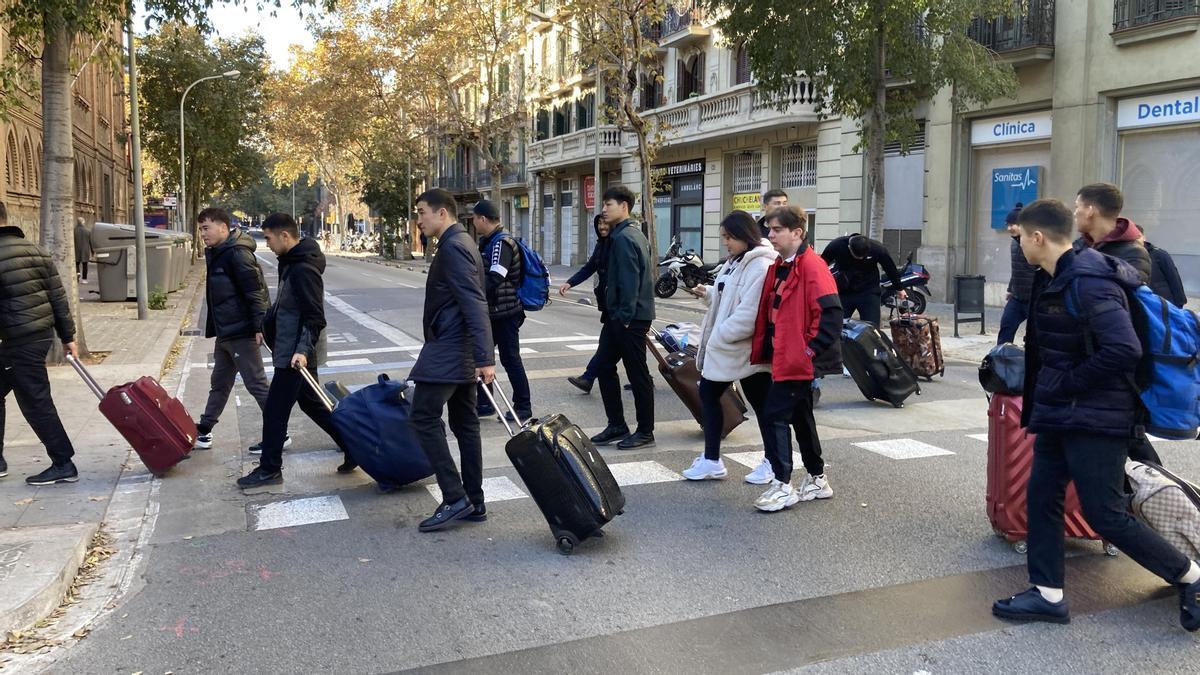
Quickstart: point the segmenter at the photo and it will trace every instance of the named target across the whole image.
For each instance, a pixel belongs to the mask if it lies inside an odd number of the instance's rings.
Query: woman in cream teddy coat
[[[767,270],[778,256],[773,247],[763,238],[754,218],[744,211],[733,211],[721,222],[721,236],[730,257],[712,286],[699,286],[690,291],[709,306],[702,328],[702,335],[697,356],[697,368],[701,371],[700,393],[702,401],[705,436],[705,452],[682,474],[690,480],[721,479],[728,473],[720,457],[720,436],[723,426],[722,395],[735,382],[740,382],[743,394],[758,416],[771,382],[770,366],[750,364],[751,345]],[[761,465],[745,479],[756,484],[769,483],[774,476],[764,459],[765,471]]]

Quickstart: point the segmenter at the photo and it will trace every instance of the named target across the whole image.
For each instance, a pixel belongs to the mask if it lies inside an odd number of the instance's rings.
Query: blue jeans
[[[1018,327],[1028,319],[1029,305],[1027,301],[1020,301],[1014,296],[1009,298],[1005,305],[1000,323],[1000,327],[997,339],[997,344],[1010,343],[1014,341]]]

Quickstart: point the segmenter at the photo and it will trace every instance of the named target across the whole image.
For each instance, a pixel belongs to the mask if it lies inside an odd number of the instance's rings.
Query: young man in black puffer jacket
[[[213,445],[212,431],[225,407],[238,375],[261,409],[265,410],[269,387],[261,356],[264,318],[270,305],[269,293],[255,253],[256,244],[253,238],[236,228],[231,229],[229,214],[220,208],[206,208],[197,217],[200,237],[205,246],[206,276],[206,301],[205,338],[216,338],[213,354],[213,368],[210,380],[210,391],[205,410],[197,424],[196,449],[210,449]],[[252,455],[261,452],[261,443],[250,448]]]
[[[295,221],[286,214],[277,213],[269,215],[262,226],[267,245],[277,257],[279,279],[276,300],[267,312],[264,322],[264,341],[271,347],[274,372],[264,409],[262,452],[259,465],[248,475],[238,479],[237,484],[244,489],[282,483],[282,456],[288,421],[293,407],[298,403],[302,411],[333,439],[346,458],[336,471],[347,474],[357,468],[345,448],[339,433],[332,423],[331,413],[317,393],[305,381],[300,369],[307,369],[315,382],[318,378],[317,367],[326,359],[323,273],[326,266],[325,257],[315,239],[301,238]]]
[[[1022,422],[1036,438],[1027,493],[1029,590],[993,604],[993,613],[1003,619],[1069,623],[1069,611],[1064,595],[1064,499],[1068,482],[1073,479],[1085,519],[1100,535],[1145,568],[1180,589],[1182,626],[1189,631],[1200,629],[1200,567],[1129,512],[1126,500],[1124,466],[1137,421],[1138,394],[1132,379],[1143,350],[1130,315],[1127,291],[1141,285],[1132,266],[1089,249],[1073,250],[1071,240],[1072,213],[1058,200],[1042,199],[1027,205],[1020,214],[1021,246],[1029,263],[1039,266],[1031,297],[1031,313],[1026,335],[1026,373]]]
[[[524,421],[532,417],[530,386],[520,353],[520,329],[525,319],[524,309],[517,292],[523,277],[523,261],[517,242],[503,229],[498,208],[488,200],[480,200],[474,207],[474,225],[480,236],[480,252],[486,272],[485,289],[493,337],[501,361],[512,387],[512,402],[518,416]],[[479,416],[490,416],[497,413],[481,392],[477,403]],[[504,413],[513,421],[511,413]]]
[[[4,409],[8,393],[13,393],[26,420],[46,449],[53,465],[40,473],[26,479],[26,484],[38,486],[78,481],[78,472],[72,460],[74,449],[63,427],[53,401],[45,362],[56,333],[63,344],[64,351],[74,357],[78,356],[74,335],[75,329],[65,291],[50,255],[42,248],[25,239],[21,228],[8,226],[6,206],[0,202],[0,477],[7,476],[7,464],[3,457]]]

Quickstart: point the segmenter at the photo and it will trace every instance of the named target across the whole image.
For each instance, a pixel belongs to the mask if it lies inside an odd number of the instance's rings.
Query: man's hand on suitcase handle
[[[72,341],[63,345],[64,352],[77,360],[79,356],[78,348],[76,342]]]
[[[495,378],[495,366],[486,366],[481,368],[476,368],[476,377],[485,385],[491,384]]]
[[[302,369],[307,367],[307,359],[306,354],[298,353],[293,355],[290,364],[293,369]]]

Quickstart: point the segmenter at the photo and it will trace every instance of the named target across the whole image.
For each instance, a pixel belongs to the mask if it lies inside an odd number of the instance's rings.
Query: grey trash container
[[[185,281],[191,269],[191,260],[192,242],[190,234],[175,232],[172,253],[174,274],[172,290],[177,290]]]
[[[172,249],[174,238],[172,234],[166,231],[153,228],[146,228],[146,239],[147,291],[152,292],[169,292],[175,290],[177,285],[173,283]]]
[[[124,301],[131,297],[136,297],[134,250],[136,233],[133,226],[96,222],[92,232],[92,245],[99,273],[100,291],[100,299],[105,302]]]

